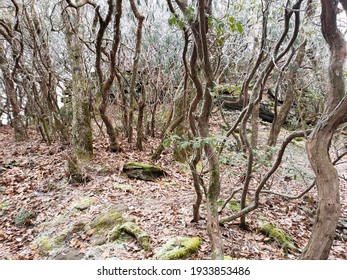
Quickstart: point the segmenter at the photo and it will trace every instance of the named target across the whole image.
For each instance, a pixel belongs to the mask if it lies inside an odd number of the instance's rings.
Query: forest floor
[[[167,240],[176,236],[199,236],[203,241],[200,251],[190,258],[195,259],[209,259],[210,245],[206,229],[206,222],[203,218],[199,223],[192,223],[192,205],[195,199],[195,194],[187,165],[176,163],[172,158],[170,149],[166,150],[156,164],[161,166],[168,174],[164,177],[152,182],[129,179],[121,173],[123,164],[129,161],[150,162],[150,156],[159,141],[149,138],[144,151],[139,151],[123,139],[123,151],[118,153],[108,153],[107,148],[107,140],[101,136],[96,136],[94,140],[94,158],[90,165],[96,170],[107,170],[103,172],[90,172],[90,181],[80,184],[68,184],[66,172],[66,158],[71,151],[71,147],[57,143],[48,147],[34,130],[29,130],[30,140],[22,143],[15,143],[11,127],[2,126],[0,131],[0,203],[2,210],[0,221],[0,259],[55,259],[60,250],[44,255],[37,244],[38,236],[64,231],[68,226],[83,221],[90,221],[100,214],[112,208],[121,209],[123,215],[133,218],[150,236],[151,251],[143,251],[135,240],[129,240],[121,247],[100,246],[99,254],[92,258],[105,259],[151,259]],[[316,192],[315,188],[302,198],[293,200],[272,194],[261,194],[261,207],[247,216],[249,230],[240,230],[237,220],[221,227],[225,249],[225,254],[234,258],[251,259],[297,259],[308,241],[314,220],[316,204]],[[301,193],[313,180],[302,141],[289,145],[283,164],[267,186],[267,190],[294,195]],[[234,190],[242,185],[246,161],[240,154],[225,151],[222,165],[221,200],[227,199]],[[297,249],[287,252],[259,230],[261,216],[292,236]],[[88,233],[73,233],[66,246],[84,254],[92,245]],[[261,176],[271,167],[271,161],[259,153],[248,201],[252,202],[252,193]],[[329,259],[347,259],[347,244],[337,233]],[[38,214],[29,227],[17,227],[14,223],[15,217],[22,208]],[[342,220],[347,221],[347,185],[345,180],[341,179]],[[74,209],[73,204],[84,196],[94,199],[91,206],[81,211]],[[341,177],[347,176],[346,165],[337,165]],[[221,213],[222,218],[232,213],[232,209],[224,209]],[[57,221],[49,229],[44,226],[53,221]],[[202,218],[206,217],[206,210],[202,207]],[[240,193],[236,193],[234,200],[240,199]],[[262,131],[269,128],[262,125]]]

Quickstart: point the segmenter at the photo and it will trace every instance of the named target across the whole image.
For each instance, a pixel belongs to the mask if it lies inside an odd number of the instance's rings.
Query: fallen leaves
[[[103,174],[91,171],[92,180],[84,184],[68,184],[65,177],[65,162],[62,155],[69,152],[69,147],[56,145],[48,148],[31,130],[31,140],[20,145],[12,141],[12,129],[0,127],[0,166],[6,163],[7,167],[1,170],[0,184],[2,199],[11,202],[5,210],[0,222],[0,259],[39,259],[46,258],[38,253],[38,246],[32,241],[43,232],[53,233],[62,232],[70,225],[82,220],[89,221],[107,209],[118,207],[124,215],[133,219],[149,234],[153,252],[148,253],[141,249],[136,242],[132,240],[125,243],[122,250],[106,248],[99,254],[101,259],[115,258],[122,259],[149,259],[171,237],[183,235],[190,236],[199,236],[203,242],[198,254],[192,257],[196,259],[208,259],[210,252],[210,244],[206,229],[206,220],[202,220],[197,223],[192,223],[192,206],[195,200],[195,195],[190,176],[183,172],[181,166],[173,161],[170,156],[163,156],[159,163],[169,174],[166,178],[152,182],[145,182],[137,180],[130,180],[118,172],[111,174]],[[294,238],[299,248],[303,248],[306,244],[312,227],[310,212],[314,206],[315,196],[314,191],[308,201],[301,200],[289,201],[276,196],[262,195],[260,208],[246,217],[250,227],[248,231],[240,230],[236,221],[221,227],[226,255],[237,258],[256,259],[294,259],[298,257],[299,252],[286,256],[281,248],[274,244],[268,243],[269,238],[259,233],[258,216],[260,211],[280,228],[286,229]],[[107,146],[104,139],[95,139],[95,157],[92,164],[118,169],[127,161],[145,161],[150,158],[149,151],[155,147],[157,140],[150,139],[147,150],[139,152],[131,145],[124,145],[124,151],[120,153],[108,153],[105,148]],[[230,191],[240,184],[239,179],[245,171],[239,166],[229,167],[222,171],[223,175],[221,198],[228,198]],[[68,238],[67,245],[83,254],[93,242],[91,238],[95,230],[91,229],[83,233],[74,233]],[[38,214],[33,228],[27,229],[15,227],[12,219],[21,208],[31,209]],[[272,190],[279,192],[284,191],[299,192],[303,186],[293,179],[284,183],[280,177],[274,177]],[[92,206],[82,211],[71,210],[71,202],[85,196],[96,198]],[[346,244],[335,239],[331,258],[346,259]],[[60,223],[48,225],[52,220],[57,220],[61,216]],[[205,208],[201,207],[201,216],[206,217]],[[259,181],[259,177],[254,176],[253,181]],[[341,191],[346,195],[346,185]],[[231,211],[225,208],[223,215]],[[345,208],[342,216],[347,216]]]

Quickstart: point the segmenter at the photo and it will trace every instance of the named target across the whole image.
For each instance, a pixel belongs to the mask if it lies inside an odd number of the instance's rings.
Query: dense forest
[[[347,0],[290,0],[282,1],[260,0],[54,0],[1,0],[0,8],[0,259],[302,259],[347,259],[347,96],[345,90],[346,71],[344,67],[346,56]]]

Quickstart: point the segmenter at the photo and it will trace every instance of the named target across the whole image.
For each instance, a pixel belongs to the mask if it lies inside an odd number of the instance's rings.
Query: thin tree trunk
[[[102,98],[101,104],[99,105],[99,109],[100,115],[102,119],[105,124],[107,133],[109,137],[109,150],[112,152],[116,152],[121,149],[117,141],[117,134],[111,120],[107,115],[108,97],[109,92],[113,84],[116,73],[116,64],[115,66],[116,57],[120,41],[120,21],[122,14],[122,0],[117,0],[115,4],[113,0],[108,0],[108,9],[107,14],[104,20],[99,13],[99,6],[96,8],[98,12],[98,16],[100,27],[97,34],[96,45],[96,71],[98,75],[99,81],[99,85]],[[104,36],[106,29],[111,21],[114,13],[115,10],[113,29],[113,38],[111,52],[110,50],[109,75],[105,81],[103,71],[101,66],[102,60],[101,58],[102,54],[102,45]]]
[[[142,32],[143,26],[143,22],[145,18],[144,16],[140,14],[134,1],[135,0],[129,0],[131,7],[132,10],[138,22],[136,37],[136,43],[134,56],[133,61],[133,66],[129,92],[130,98],[128,123],[129,121],[128,127],[129,131],[128,132],[128,141],[130,144],[133,140],[133,127],[134,109],[135,91],[137,79],[139,58],[141,51]]]
[[[136,146],[139,150],[143,150],[143,146],[144,130],[144,118],[146,103],[146,97],[145,88],[143,85],[141,91],[141,96],[139,102],[138,120],[137,125],[137,139]]]

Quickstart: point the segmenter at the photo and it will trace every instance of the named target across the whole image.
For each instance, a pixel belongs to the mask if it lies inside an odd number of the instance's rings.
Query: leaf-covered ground
[[[154,182],[127,179],[121,172],[124,163],[130,161],[150,162],[150,154],[156,146],[158,140],[149,140],[144,151],[140,152],[135,147],[124,142],[120,153],[110,153],[106,151],[107,141],[100,136],[96,136],[94,141],[95,155],[88,172],[91,180],[83,184],[68,184],[66,172],[66,157],[71,152],[70,147],[56,143],[51,146],[44,144],[35,131],[30,130],[30,142],[15,143],[11,127],[0,127],[0,202],[2,215],[0,219],[0,259],[51,259],[53,255],[41,255],[35,239],[46,229],[43,225],[61,218],[61,222],[48,229],[52,232],[59,232],[80,221],[91,220],[99,214],[115,207],[121,208],[125,216],[132,217],[150,235],[152,251],[146,252],[133,240],[127,241],[122,248],[107,247],[100,255],[100,259],[150,259],[169,238],[177,236],[200,236],[203,242],[198,254],[194,255],[193,259],[208,259],[210,248],[204,218],[198,223],[192,223],[192,206],[195,196],[190,175],[187,167],[172,160],[170,150],[165,151],[160,160],[156,163],[165,169],[167,176]],[[260,209],[247,216],[250,230],[244,231],[239,229],[237,220],[222,227],[226,255],[236,258],[255,259],[297,259],[308,240],[315,214],[316,194],[314,189],[303,198],[295,200],[289,200],[273,194],[262,194]],[[305,155],[303,141],[291,145],[286,155],[284,165],[269,182],[267,190],[294,195],[302,192],[313,179]],[[221,204],[236,189],[242,186],[245,164],[245,158],[227,149],[223,155]],[[261,233],[259,222],[264,218],[291,235],[298,250],[286,252],[275,242],[270,243],[270,238]],[[66,245],[82,253],[92,246],[90,236],[84,233],[74,233]],[[330,259],[347,259],[347,246],[340,233],[333,243]],[[15,217],[22,208],[31,211],[37,215],[28,228],[18,227],[14,224]],[[252,178],[253,188],[260,178],[272,165],[265,155],[258,154],[259,164],[254,167],[257,172]],[[91,197],[94,201],[90,207],[79,212],[72,207],[81,197]],[[347,219],[347,194],[345,181],[341,178],[342,219]],[[346,176],[345,165],[338,165],[340,177]],[[229,215],[233,210],[223,209],[221,216]],[[233,200],[238,200],[241,193],[237,193]],[[202,219],[207,215],[202,207]],[[252,190],[249,195],[249,202],[252,202]]]

